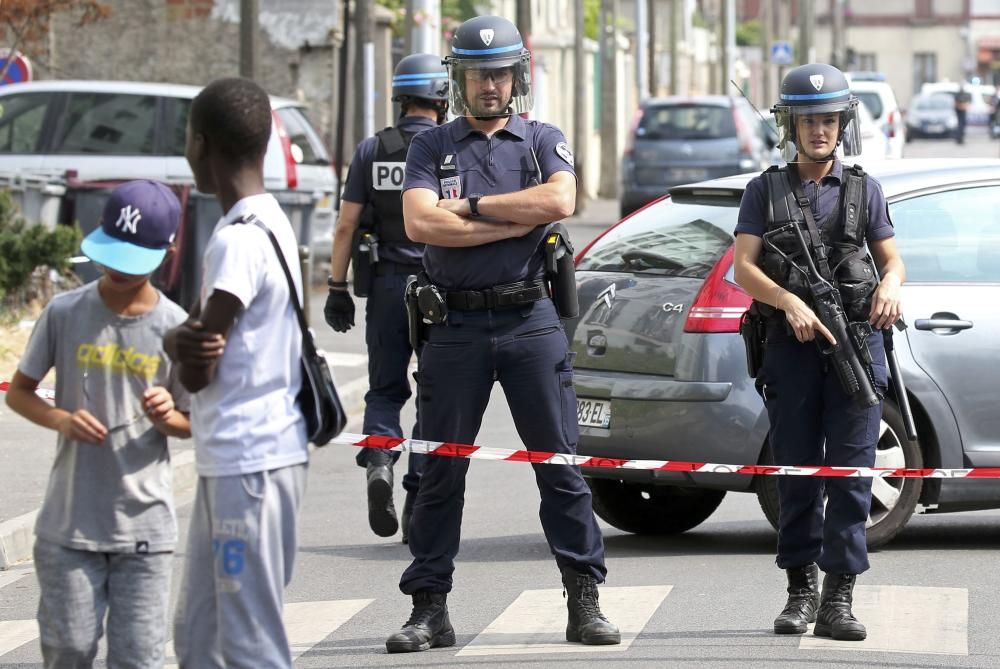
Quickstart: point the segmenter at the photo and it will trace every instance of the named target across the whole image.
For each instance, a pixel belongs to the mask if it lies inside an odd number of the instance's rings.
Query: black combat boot
[[[408,544],[409,530],[409,526],[416,497],[416,492],[411,491],[407,491],[400,520],[402,539],[402,544]]]
[[[562,571],[562,580],[567,598],[568,616],[566,639],[571,642],[580,642],[586,645],[615,645],[620,643],[620,633],[617,627],[608,621],[599,608],[597,581],[593,576],[576,572],[567,568]]]
[[[401,630],[388,638],[386,642],[387,651],[391,653],[423,651],[435,647],[445,647],[454,645],[456,640],[454,631],[449,619],[445,593],[416,592],[412,595],[413,609],[410,617]]]
[[[836,640],[861,641],[866,638],[866,627],[856,619],[852,613],[853,591],[857,576],[853,574],[826,574],[823,583],[821,601],[814,630],[815,636],[831,637]]]
[[[376,535],[383,537],[389,537],[394,535],[398,529],[398,522],[393,502],[393,474],[391,464],[368,464],[366,468],[369,524]]]
[[[774,633],[779,634],[802,634],[806,632],[808,623],[815,622],[817,609],[819,605],[818,568],[814,563],[801,567],[786,569],[788,584],[787,590],[788,598],[785,607],[774,622]]]

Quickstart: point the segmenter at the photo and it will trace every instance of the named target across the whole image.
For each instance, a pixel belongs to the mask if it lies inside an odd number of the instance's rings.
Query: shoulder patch
[[[566,142],[559,142],[555,148],[555,153],[563,160],[567,163],[572,166],[574,165],[574,157]]]

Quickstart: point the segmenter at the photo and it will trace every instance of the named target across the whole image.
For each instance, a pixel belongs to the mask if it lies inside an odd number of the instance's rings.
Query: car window
[[[153,155],[157,100],[154,96],[83,92],[71,94],[53,149],[53,153],[64,154],[141,155]]]
[[[329,165],[330,161],[319,137],[312,128],[310,123],[301,109],[286,107],[278,109],[277,113],[284,125],[292,146],[292,154],[297,163],[309,165]]]
[[[169,156],[184,156],[186,147],[186,127],[192,101],[189,99],[175,98],[173,102],[174,106],[174,123],[167,150]]]
[[[30,94],[11,95],[0,98],[0,153],[17,154],[28,154],[36,151],[40,138],[42,125],[51,97],[49,93],[32,93]]]
[[[855,95],[866,105],[874,118],[877,119],[881,118],[883,111],[883,106],[881,98],[879,94],[875,92],[863,91],[854,91]]]
[[[647,108],[636,130],[636,137],[650,139],[671,139],[686,140],[731,138],[736,136],[736,128],[732,110],[727,107],[700,105],[662,105]]]
[[[934,95],[927,97],[920,97],[916,98],[913,105],[914,109],[925,110],[945,110],[953,108],[953,100],[950,96],[944,95]]]
[[[890,214],[897,232],[897,244],[905,265],[908,282],[959,283],[975,282],[1000,283],[1000,186],[958,189],[921,196],[894,203],[890,207]]]
[[[668,199],[646,208],[621,223],[595,242],[577,266],[581,270],[619,272],[623,271],[674,276],[706,277],[720,257],[733,242],[731,231],[735,228],[739,206],[721,206],[698,204],[680,204]]]

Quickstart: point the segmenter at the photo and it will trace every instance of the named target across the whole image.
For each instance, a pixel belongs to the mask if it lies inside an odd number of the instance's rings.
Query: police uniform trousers
[[[881,418],[881,405],[862,409],[845,393],[833,368],[814,342],[801,343],[786,331],[783,321],[768,328],[768,339],[762,372],[764,398],[770,423],[769,442],[776,465],[870,467],[874,465]],[[869,568],[865,528],[871,504],[871,478],[778,476],[779,513],[777,564],[782,569],[795,568],[815,562],[826,573],[861,574]],[[878,392],[884,393],[887,383],[884,347],[881,333],[869,337],[869,347],[874,361],[873,372]],[[824,493],[827,499],[824,514]]]
[[[522,306],[495,310],[449,312],[447,324],[431,327],[428,341],[420,352],[419,397],[422,435],[429,440],[474,444],[495,380],[501,384],[519,436],[528,450],[575,454],[578,435],[575,392],[572,383],[572,360],[565,333],[550,299]],[[400,587],[405,595],[421,591],[444,593],[451,591],[454,563],[459,547],[468,459],[428,456],[414,509],[409,533],[409,546],[414,560],[401,576]],[[603,582],[606,573],[602,535],[594,517],[590,491],[577,466],[532,464],[541,499],[539,513],[544,534],[560,568],[569,567]],[[509,504],[501,489],[492,493],[498,506]]]
[[[407,315],[404,300],[405,287],[408,276],[421,270],[420,266],[400,265],[389,262],[379,262],[372,278],[366,305],[366,342],[368,350],[369,389],[365,396],[366,404],[362,429],[365,434],[396,437],[403,437],[400,416],[403,407],[412,394],[408,376],[408,370],[413,353],[409,340]],[[400,456],[399,452],[362,448],[355,458],[358,465],[394,463]],[[403,488],[409,492],[417,492],[425,455],[410,453],[408,460],[408,470],[403,479]],[[413,429],[412,437],[419,440],[419,404],[418,417]]]

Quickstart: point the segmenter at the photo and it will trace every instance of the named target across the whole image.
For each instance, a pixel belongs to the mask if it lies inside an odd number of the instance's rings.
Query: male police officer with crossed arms
[[[847,156],[860,154],[860,134],[856,112],[857,103],[842,72],[826,64],[809,64],[790,70],[782,82],[780,100],[774,110],[788,167],[770,170],[748,183],[741,205],[736,233],[735,262],[736,280],[755,300],[752,310],[766,319],[766,343],[762,369],[757,375],[770,420],[769,442],[777,465],[873,467],[881,415],[878,399],[887,386],[886,360],[881,330],[894,324],[900,315],[900,287],[905,278],[880,184],[857,168],[844,166],[834,154],[839,144]],[[816,622],[814,634],[841,640],[864,640],[867,631],[852,613],[852,594],[857,575],[867,570],[866,524],[871,504],[871,478],[781,477],[778,486],[780,508],[777,564],[788,573],[788,603],[773,624],[778,634],[804,633],[808,623]],[[838,342],[820,321],[803,276],[775,249],[788,254],[797,252],[795,237],[777,231],[791,222],[817,244],[811,253],[822,274],[825,266],[840,292],[848,320],[876,330],[863,341],[871,355],[870,377],[879,394],[872,396],[874,406],[862,406],[844,390],[829,357],[823,354],[814,339],[827,346]],[[817,588],[817,564],[825,573],[821,597]],[[881,279],[878,284],[865,244],[874,256]],[[761,239],[770,232],[776,246],[772,248]],[[816,249],[826,249],[826,263]]]
[[[366,341],[368,350],[369,382],[363,426],[365,434],[401,437],[400,411],[412,392],[406,375],[413,352],[408,335],[406,313],[403,300],[406,277],[420,271],[424,245],[412,241],[404,231],[401,196],[406,153],[413,136],[443,122],[447,111],[447,73],[439,56],[417,53],[403,58],[395,69],[392,84],[393,100],[400,103],[402,115],[395,127],[388,128],[363,141],[357,149],[346,181],[338,226],[334,237],[325,317],[330,327],[344,333],[354,325],[354,303],[347,289],[346,273],[353,256],[356,295],[366,296]],[[408,522],[419,481],[423,456],[411,454],[403,485],[407,492],[402,517],[398,522],[392,498],[393,484],[392,466],[400,454],[376,449],[361,449],[356,458],[358,465],[366,468],[367,489],[370,526],[378,536],[393,536],[401,523],[403,544],[408,541]],[[412,437],[419,438],[419,419]]]
[[[403,198],[404,218],[408,237],[425,244],[424,271],[415,281],[416,300],[422,319],[431,324],[420,355],[419,392],[421,431],[425,439],[466,443],[475,442],[494,382],[500,381],[519,434],[529,450],[574,453],[578,436],[572,380],[572,359],[559,317],[543,283],[543,244],[548,224],[573,214],[576,188],[572,157],[562,133],[555,127],[518,116],[531,108],[530,56],[516,27],[507,19],[487,15],[466,21],[456,31],[448,59],[451,109],[460,118],[415,137],[408,152]],[[413,613],[402,629],[386,641],[388,652],[419,651],[456,642],[446,603],[458,551],[468,459],[430,456],[426,462],[411,523],[409,546],[414,559],[401,578],[400,589],[413,598]],[[541,497],[540,515],[544,532],[561,571],[569,609],[566,640],[592,644],[619,644],[619,631],[600,613],[596,588],[606,575],[602,537],[593,515],[590,492],[577,466],[533,465]]]

